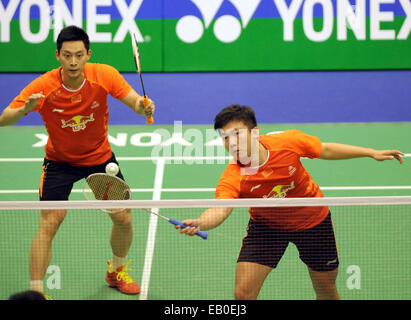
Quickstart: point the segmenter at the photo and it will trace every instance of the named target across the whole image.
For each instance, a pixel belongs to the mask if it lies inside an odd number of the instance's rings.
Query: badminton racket
[[[96,173],[90,175],[87,177],[83,187],[83,194],[87,200],[131,200],[131,191],[127,183],[123,180],[115,176],[104,173]],[[177,220],[169,218],[151,210],[144,208],[139,208],[146,212],[154,215],[176,226],[177,225],[183,228],[187,227],[185,224]],[[102,209],[102,211],[113,214],[114,213],[118,213],[126,210],[125,208],[119,209]],[[200,230],[195,234],[206,240],[209,233]]]
[[[180,226],[182,229],[187,227],[188,226],[179,221],[174,219],[168,218],[162,215],[150,210],[145,208],[140,208],[147,212],[157,216],[162,219],[176,226]],[[205,240],[207,239],[208,235],[208,233],[203,231],[198,230],[196,233],[196,235],[197,235]]]
[[[143,93],[143,104],[145,108],[149,105],[149,101],[146,95],[143,81],[141,71],[141,67],[139,53],[138,46],[135,34],[131,34],[132,47],[135,64],[138,75],[139,75]],[[154,121],[153,117],[149,114],[146,118],[147,125],[148,124],[152,124]]]
[[[83,187],[83,194],[87,200],[131,200],[131,192],[129,187],[126,182],[119,178],[115,176],[104,173],[96,173],[88,176],[85,180]],[[125,208],[120,209],[102,209],[102,211],[109,213],[118,213],[125,210]]]

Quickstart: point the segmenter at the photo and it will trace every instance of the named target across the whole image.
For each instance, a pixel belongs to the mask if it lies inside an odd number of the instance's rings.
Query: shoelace
[[[133,283],[134,281],[127,272],[128,270],[132,271],[132,269],[127,267],[129,266],[129,265],[132,261],[130,260],[125,264],[120,272],[117,272],[117,276],[116,277],[118,281],[124,280],[126,283],[127,284]]]

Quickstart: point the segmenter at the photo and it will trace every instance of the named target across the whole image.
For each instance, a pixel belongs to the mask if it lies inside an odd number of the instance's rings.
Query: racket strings
[[[93,198],[89,199],[92,200],[131,200],[131,195],[130,190],[126,184],[120,179],[116,177],[103,174],[101,175],[92,175],[87,178],[86,181],[90,189],[90,192],[88,192],[88,196]]]
[[[121,179],[115,176],[110,175],[102,173],[97,173],[91,175],[87,177],[83,189],[83,194],[87,200],[131,200],[131,192],[127,184]],[[109,213],[117,213],[121,212],[125,210],[125,208],[121,208],[117,209],[102,209],[102,211]]]

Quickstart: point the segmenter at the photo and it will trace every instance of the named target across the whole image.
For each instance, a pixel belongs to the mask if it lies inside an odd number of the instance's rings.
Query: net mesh
[[[223,200],[99,201],[13,202],[0,202],[0,239],[3,270],[0,274],[0,299],[8,299],[9,295],[29,289],[29,257],[32,241],[38,229],[41,210],[69,210],[53,241],[52,257],[44,278],[44,291],[55,299],[86,299],[197,300],[233,299],[237,259],[245,236],[250,218],[249,207],[282,207],[291,210],[296,207],[307,206],[326,206],[330,208],[339,258],[339,268],[336,284],[341,299],[360,300],[375,299],[394,300],[409,299],[411,295],[411,197],[382,197],[356,198]],[[110,240],[112,222],[108,214],[100,210],[125,206],[132,209],[133,241],[126,260],[132,260],[129,273],[141,287],[141,294],[134,296],[128,296],[110,288],[104,279],[107,271],[107,261],[112,259]],[[276,268],[269,274],[259,294],[258,299],[315,299],[316,297],[306,264],[300,258],[297,246],[290,243]],[[212,207],[234,207],[232,214],[223,224],[209,232],[208,240],[182,235],[170,224],[140,209],[145,208],[156,210],[162,215],[179,220],[197,218],[205,209]]]

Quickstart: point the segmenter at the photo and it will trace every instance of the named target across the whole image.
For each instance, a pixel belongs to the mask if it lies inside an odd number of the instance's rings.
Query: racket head
[[[141,69],[139,53],[136,36],[134,33],[131,33],[131,38],[133,54],[136,66],[137,73],[140,74],[141,74]]]
[[[84,197],[88,200],[131,200],[131,191],[127,183],[123,180],[115,176],[104,173],[96,173],[88,176],[85,180],[83,188],[83,193]],[[127,209],[125,208],[120,208],[118,209],[102,209],[102,211],[109,213],[118,213]]]

